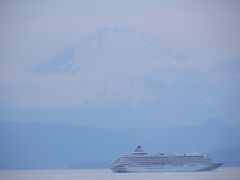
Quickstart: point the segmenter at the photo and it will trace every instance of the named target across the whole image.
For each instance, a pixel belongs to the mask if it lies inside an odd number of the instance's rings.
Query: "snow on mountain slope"
[[[84,104],[97,104],[101,103],[108,104],[117,103],[138,104],[159,101],[158,89],[162,87],[170,86],[182,78],[180,74],[188,68],[188,60],[180,53],[168,47],[166,47],[156,40],[145,34],[130,28],[101,28],[88,37],[82,39],[52,58],[43,63],[32,68],[30,72],[32,80],[29,85],[32,90],[21,97],[17,103],[21,106],[38,106],[42,107],[47,106],[72,106]],[[31,99],[27,102],[23,102],[23,98]],[[31,98],[27,97],[31,94]]]
[[[42,74],[61,73],[65,73],[76,72],[80,73],[85,70],[95,70],[93,68],[97,68],[99,69],[104,68],[104,70],[117,70],[117,71],[125,69],[124,71],[138,69],[134,71],[141,71],[143,65],[151,71],[154,66],[165,65],[171,65],[171,63],[181,62],[185,60],[185,57],[179,53],[169,48],[162,45],[157,41],[146,35],[138,32],[133,29],[127,28],[104,28],[98,30],[93,34],[88,37],[81,40],[77,42],[71,47],[67,49],[63,52],[49,60],[45,63],[38,66],[34,68],[35,72]]]

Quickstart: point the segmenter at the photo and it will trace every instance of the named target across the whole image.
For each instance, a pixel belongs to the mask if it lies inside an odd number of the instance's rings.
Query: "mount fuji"
[[[78,41],[73,45],[46,62],[37,66],[33,70],[34,72],[45,75],[55,73],[82,73],[86,71],[93,73],[99,72],[97,70],[109,71],[115,75],[122,75],[129,71],[134,72],[137,74],[143,72],[141,71],[147,72],[157,68],[158,67],[169,66],[175,63],[179,64],[183,63],[186,59],[182,54],[170,48],[163,45],[158,41],[143,33],[138,32],[131,28],[103,28],[98,30],[89,36]]]
[[[31,75],[36,83],[31,87],[35,93],[34,97],[30,98],[34,101],[34,106],[44,107],[45,105],[52,107],[73,106],[85,104],[138,104],[158,102],[159,98],[160,90],[169,87],[174,87],[177,82],[184,80],[188,77],[189,61],[184,55],[164,45],[150,36],[130,28],[102,28],[75,43],[71,46],[50,59],[41,64],[37,65],[30,70]],[[29,103],[23,106],[31,106],[33,105],[30,101]],[[46,94],[48,97],[46,103],[44,100]]]

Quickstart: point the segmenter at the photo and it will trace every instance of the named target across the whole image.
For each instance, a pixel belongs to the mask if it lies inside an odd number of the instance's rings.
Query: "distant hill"
[[[55,124],[33,123],[0,122],[0,169],[31,168],[102,168],[107,167],[109,162],[120,155],[129,153],[139,144],[145,148],[145,151],[150,153],[157,152],[187,152],[196,151],[205,153],[214,152],[209,154],[215,159],[230,165],[239,165],[239,148],[232,147],[240,147],[240,143],[237,138],[240,137],[240,128],[232,127],[225,124],[219,121],[209,121],[205,123],[197,126],[177,127],[153,129],[108,129],[83,127]]]

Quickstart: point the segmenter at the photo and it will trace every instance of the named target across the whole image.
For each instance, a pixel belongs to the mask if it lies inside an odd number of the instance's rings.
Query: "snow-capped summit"
[[[160,89],[168,86],[172,86],[179,77],[179,71],[184,70],[188,62],[185,57],[176,51],[170,48],[165,46],[153,38],[143,33],[137,31],[131,28],[102,28],[75,43],[44,63],[36,66],[32,68],[30,77],[34,78],[32,86],[34,94],[29,102],[21,101],[24,102],[24,106],[33,106],[33,104],[41,107],[46,105],[55,107],[88,104],[114,104],[124,103],[133,104],[139,104],[158,100],[160,96]],[[43,97],[47,96],[46,103]]]
[[[154,68],[161,66],[169,65],[175,62],[181,62],[185,60],[184,56],[168,47],[163,46],[161,43],[149,36],[143,33],[138,32],[131,28],[100,28],[94,33],[80,40],[70,47],[44,63],[33,68],[33,72],[41,74],[64,73],[75,73],[87,70],[89,72],[95,68],[99,69],[103,68],[104,71],[111,69],[115,72],[121,70],[121,72],[126,70],[135,71],[142,71],[142,68],[147,69],[150,71]]]

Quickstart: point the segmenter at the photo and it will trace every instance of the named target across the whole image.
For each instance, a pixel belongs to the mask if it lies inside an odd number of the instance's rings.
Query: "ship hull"
[[[222,163],[214,163],[216,164],[200,165],[186,165],[176,166],[172,165],[166,166],[129,166],[113,167],[110,169],[114,172],[119,173],[137,173],[156,172],[193,172],[208,171],[212,171],[216,169],[222,165]]]

